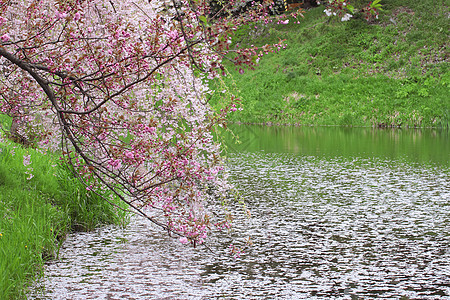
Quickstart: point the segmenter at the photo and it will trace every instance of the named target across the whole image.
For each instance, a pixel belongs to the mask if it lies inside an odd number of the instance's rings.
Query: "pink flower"
[[[4,34],[1,36],[0,35],[0,39],[2,42],[6,42],[10,40],[10,38],[9,34],[6,33]]]
[[[133,159],[134,158],[134,154],[130,151],[126,151],[125,154],[125,156],[129,159]]]
[[[172,31],[168,32],[168,36],[172,38],[171,39],[175,40],[175,38],[176,40],[178,36],[178,32],[174,30],[175,31]]]
[[[62,19],[67,17],[67,13],[63,12],[63,13],[58,12],[57,11],[56,16],[58,19]]]
[[[77,21],[81,19],[81,14],[78,12],[77,11],[74,15],[74,20]]]
[[[6,22],[6,18],[5,20],[4,18],[0,16],[0,26],[4,24]]]
[[[113,168],[115,170],[120,169],[122,165],[122,161],[118,159],[117,160],[111,159],[110,159],[109,163]]]
[[[185,244],[187,244],[189,242],[187,238],[186,237],[182,237],[179,239],[180,243]]]
[[[26,166],[27,166],[31,164],[31,155],[24,155],[23,158],[23,165]]]

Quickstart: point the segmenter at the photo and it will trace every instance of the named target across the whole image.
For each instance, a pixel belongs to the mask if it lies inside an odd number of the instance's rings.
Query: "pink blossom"
[[[175,31],[170,31],[168,32],[168,36],[173,40],[177,39],[178,35],[178,32],[174,30]]]
[[[77,21],[81,19],[81,14],[78,12],[77,11],[74,15],[74,20]]]
[[[134,158],[134,154],[130,151],[126,151],[125,154],[125,156],[129,159],[133,159]]]
[[[0,26],[4,24],[6,22],[6,18],[5,20],[1,15],[0,18]]]
[[[10,37],[8,33],[3,34],[1,37],[0,35],[0,39],[2,42],[6,42],[10,40]]]
[[[27,166],[31,164],[31,155],[24,155],[23,158],[23,165],[26,166]]]
[[[112,169],[116,170],[120,169],[122,165],[122,161],[119,159],[113,160],[115,159],[110,159],[109,164],[114,168]]]
[[[187,244],[189,242],[187,238],[186,237],[182,237],[179,239],[180,243],[185,244]]]
[[[56,15],[57,19],[63,19],[67,17],[67,13],[64,12],[60,13],[62,12],[57,12]]]

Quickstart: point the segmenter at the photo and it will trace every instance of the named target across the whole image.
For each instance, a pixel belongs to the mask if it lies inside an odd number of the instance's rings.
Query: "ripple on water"
[[[231,155],[229,163],[233,180],[247,201],[253,218],[237,217],[236,234],[251,238],[253,245],[238,259],[231,258],[220,250],[214,256],[205,249],[191,249],[180,244],[139,219],[134,219],[128,228],[104,227],[90,233],[72,234],[64,244],[59,261],[48,264],[45,277],[29,297],[35,299],[214,299],[222,297],[228,299],[340,299],[361,298],[450,299],[450,206],[450,184],[448,167],[434,167],[373,159],[323,159],[282,154],[244,153]],[[217,249],[226,248],[227,242],[214,238],[210,247]]]

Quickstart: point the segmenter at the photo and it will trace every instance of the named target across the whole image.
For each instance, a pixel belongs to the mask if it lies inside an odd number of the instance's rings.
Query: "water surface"
[[[242,142],[239,146],[229,142],[228,163],[233,181],[246,201],[252,218],[243,213],[236,216],[234,244],[252,241],[252,246],[244,246],[245,253],[236,259],[228,253],[229,236],[213,236],[209,245],[214,253],[204,248],[193,249],[180,244],[141,219],[134,218],[128,228],[104,227],[90,233],[77,233],[69,236],[61,251],[60,259],[49,264],[44,278],[30,295],[30,299],[369,299],[378,298],[401,299],[450,299],[450,189],[448,132],[431,131],[402,131],[330,128],[282,128],[253,126],[236,128]]]

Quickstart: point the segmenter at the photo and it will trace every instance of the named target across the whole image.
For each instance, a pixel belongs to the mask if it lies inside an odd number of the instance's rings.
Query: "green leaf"
[[[382,7],[382,5],[378,3],[382,0],[376,0],[372,2],[370,6],[370,7],[374,8],[378,8],[377,9]]]
[[[208,24],[207,19],[206,17],[202,15],[203,16],[200,16],[198,17],[200,21],[202,21],[206,26]]]
[[[354,8],[352,5],[347,5],[348,10],[353,14],[355,9]]]
[[[430,95],[429,94],[428,89],[424,88],[422,88],[418,90],[418,95],[422,97],[426,97]]]

